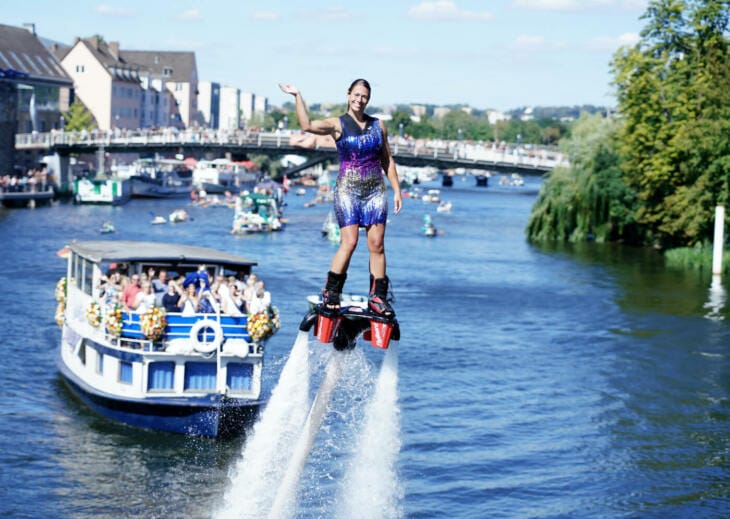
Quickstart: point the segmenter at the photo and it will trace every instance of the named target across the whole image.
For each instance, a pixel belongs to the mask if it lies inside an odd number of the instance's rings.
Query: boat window
[[[86,363],[86,341],[84,338],[81,343],[77,354],[83,365],[87,364]]]
[[[84,279],[83,290],[87,295],[92,295],[93,289],[93,280],[94,264],[88,260],[84,260]]]
[[[104,354],[100,352],[98,352],[97,357],[97,364],[96,369],[97,373],[103,375],[104,358]]]
[[[120,361],[119,366],[119,380],[121,383],[132,384],[133,378],[133,371],[131,362],[124,361]]]

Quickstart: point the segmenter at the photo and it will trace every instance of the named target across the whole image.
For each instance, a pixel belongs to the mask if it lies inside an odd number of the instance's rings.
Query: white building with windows
[[[238,129],[242,127],[240,100],[240,91],[237,87],[221,86],[220,91],[219,128],[233,130]]]

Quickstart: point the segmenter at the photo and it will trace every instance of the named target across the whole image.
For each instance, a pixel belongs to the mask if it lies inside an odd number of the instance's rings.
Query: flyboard
[[[300,324],[299,330],[307,333],[314,328],[314,335],[321,343],[332,344],[336,351],[327,363],[324,378],[314,399],[301,434],[298,439],[284,477],[277,491],[273,505],[268,515],[269,519],[275,519],[288,516],[300,477],[321,425],[335,387],[342,371],[343,353],[353,349],[356,345],[358,337],[362,334],[364,340],[370,342],[376,348],[387,350],[391,340],[397,341],[401,338],[399,324],[396,318],[386,318],[372,312],[365,306],[355,304],[345,305],[334,311],[325,309],[321,303],[312,304],[312,309],[305,315]]]

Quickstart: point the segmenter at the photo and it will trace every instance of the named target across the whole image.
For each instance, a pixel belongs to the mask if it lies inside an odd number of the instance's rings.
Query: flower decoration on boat
[[[166,322],[166,315],[164,309],[156,306],[155,306],[140,316],[140,323],[142,332],[145,336],[147,338],[153,341],[159,340],[162,336],[167,323]]]
[[[273,335],[280,327],[280,321],[278,309],[272,305],[268,310],[248,315],[247,329],[250,337],[255,342],[259,342],[267,339]]]
[[[54,317],[55,321],[59,327],[63,327],[63,325],[65,321],[65,303],[60,301],[57,307],[56,312]]]
[[[55,297],[57,301],[61,303],[65,303],[67,290],[67,281],[66,277],[61,277],[57,283],[55,290]]]
[[[86,309],[86,318],[90,325],[96,328],[101,325],[102,319],[101,308],[98,302],[94,301],[90,301]]]
[[[114,302],[107,307],[107,312],[105,322],[106,328],[109,334],[115,337],[120,337],[123,326],[123,321],[122,304],[119,302]]]

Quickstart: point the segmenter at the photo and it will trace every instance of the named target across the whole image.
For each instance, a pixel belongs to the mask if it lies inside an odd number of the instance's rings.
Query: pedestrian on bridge
[[[341,233],[340,245],[332,260],[323,292],[323,309],[333,312],[339,310],[342,292],[351,258],[357,245],[359,226],[366,229],[369,254],[370,282],[369,305],[370,310],[384,317],[392,318],[396,315],[387,298],[389,279],[386,274],[386,263],[384,239],[388,210],[385,181],[386,175],[393,190],[394,214],[398,214],[402,208],[402,200],[396,166],[389,148],[386,129],[379,120],[364,112],[371,98],[371,87],[366,79],[356,79],[347,90],[347,111],[345,115],[311,121],[302,96],[295,86],[288,84],[279,84],[282,91],[295,96],[297,117],[302,130],[317,135],[331,135],[336,143],[340,165],[334,192],[334,207]]]

